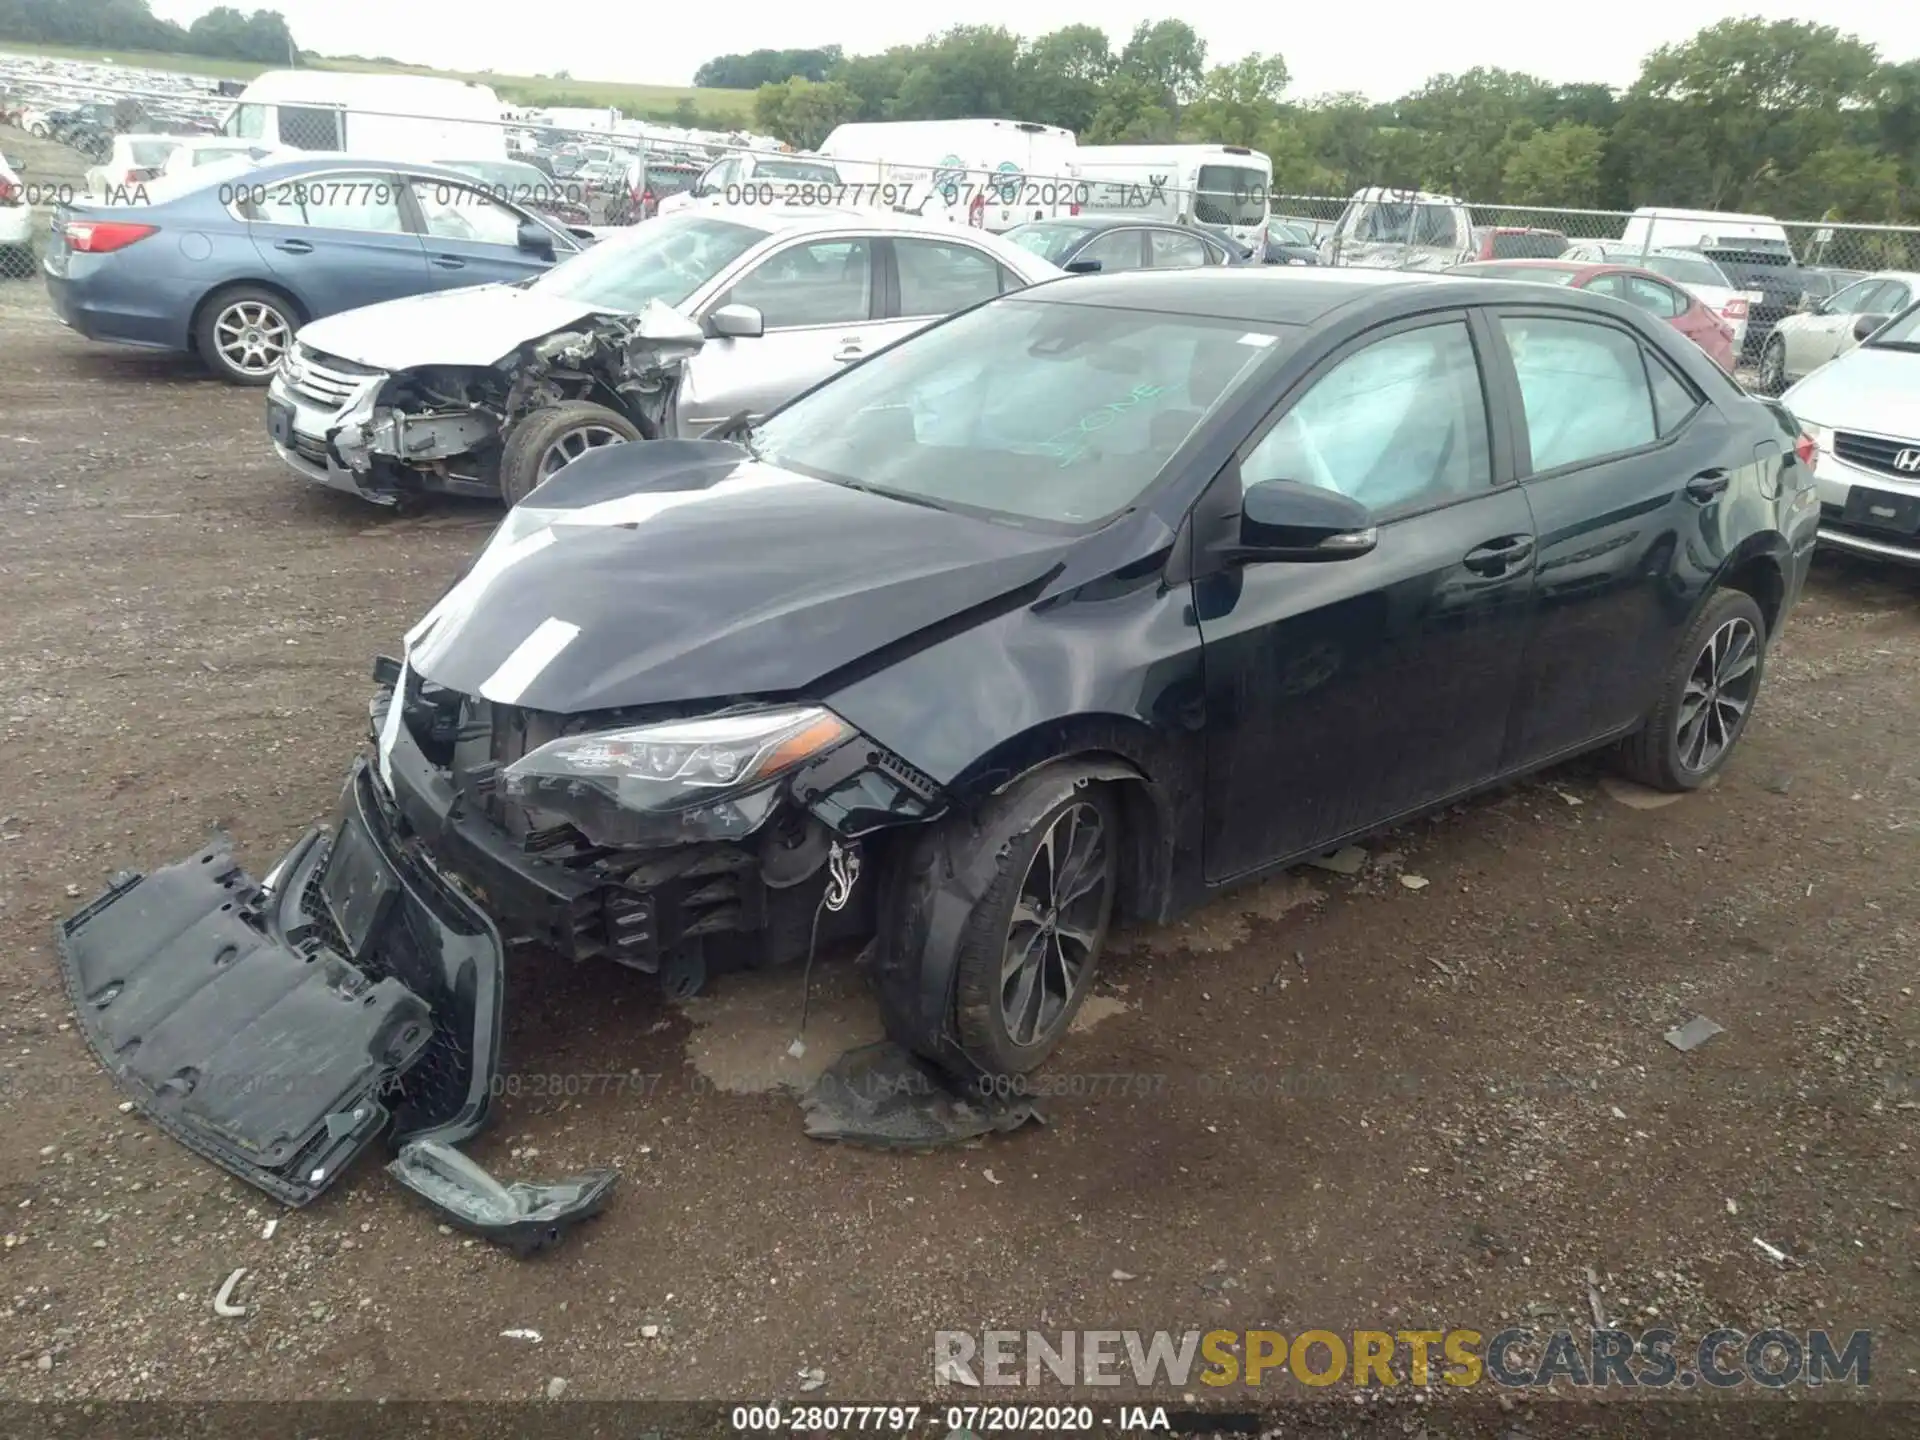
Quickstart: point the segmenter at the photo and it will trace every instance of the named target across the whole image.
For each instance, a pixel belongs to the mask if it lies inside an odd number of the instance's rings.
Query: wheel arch
[[[1784,537],[1774,534],[1761,534],[1753,537],[1729,555],[1704,591],[1695,609],[1696,616],[1716,591],[1730,589],[1748,594],[1759,607],[1766,624],[1766,636],[1770,645],[1784,617],[1791,553]]]

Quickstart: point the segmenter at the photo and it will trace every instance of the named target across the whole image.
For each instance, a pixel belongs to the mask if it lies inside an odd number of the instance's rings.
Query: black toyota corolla
[[[1818,520],[1807,442],[1778,403],[1751,398],[1682,336],[1621,303],[1581,292],[1388,271],[1211,269],[1069,278],[993,299],[859,363],[730,438],[628,444],[587,454],[533,492],[376,675],[367,758],[354,762],[337,826],[313,833],[256,884],[217,845],[146,877],[127,876],[61,928],[65,963],[84,1030],[122,1085],[192,1146],[297,1204],[394,1119],[398,1140],[460,1141],[483,1122],[492,1089],[506,947],[514,942],[649,972],[683,995],[723,968],[799,961],[830,940],[857,937],[891,1035],[957,1077],[1029,1072],[1062,1042],[1117,918],[1161,919],[1352,837],[1581,751],[1611,745],[1628,774],[1669,791],[1696,788],[1724,766],[1750,717],[1770,643],[1801,590]]]

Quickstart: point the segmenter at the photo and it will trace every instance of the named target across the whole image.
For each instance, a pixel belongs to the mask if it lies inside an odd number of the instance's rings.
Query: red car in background
[[[1575,288],[1624,300],[1673,326],[1699,346],[1731,376],[1735,368],[1734,329],[1691,293],[1653,272],[1633,266],[1550,260],[1507,260],[1454,266],[1449,273],[1465,276],[1519,280]]]

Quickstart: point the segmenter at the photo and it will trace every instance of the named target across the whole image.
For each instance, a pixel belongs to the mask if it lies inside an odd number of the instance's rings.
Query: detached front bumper
[[[125,875],[58,928],[62,966],[82,1032],[102,1065],[137,1105],[190,1149],[291,1205],[303,1205],[323,1192],[392,1122],[395,1141],[411,1153],[440,1151],[474,1135],[488,1119],[498,1054],[504,949],[494,923],[401,840],[364,759],[353,765],[334,830],[312,830],[258,884],[233,862],[224,841],[150,875]],[[548,1189],[523,1189],[547,1210],[502,1221],[500,1201],[445,1182],[414,1182],[431,1167],[397,1167],[394,1173],[455,1222],[524,1248],[556,1238],[565,1226],[598,1210],[613,1179],[604,1173],[580,1178],[564,1204]]]

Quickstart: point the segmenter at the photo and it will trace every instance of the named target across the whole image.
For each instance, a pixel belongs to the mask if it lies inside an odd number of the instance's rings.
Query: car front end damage
[[[291,1206],[314,1200],[384,1134],[396,1152],[387,1170],[451,1223],[527,1254],[602,1209],[616,1176],[596,1170],[543,1185],[500,1182],[454,1148],[487,1125],[500,1062],[505,955],[524,942],[575,960],[605,959],[654,976],[675,997],[697,992],[710,972],[792,962],[873,927],[872,886],[857,886],[864,837],[944,813],[939,787],[819,706],[747,706],[720,714],[634,725],[632,715],[550,716],[444,690],[398,660],[377,661],[368,735],[373,753],[353,762],[334,825],[309,832],[257,883],[233,861],[224,839],[149,875],[125,874],[58,927],[63,968],[80,1027],[96,1056],[132,1102],[192,1150]]]
[[[276,452],[287,466],[308,479],[389,506],[426,492],[500,499],[502,457],[511,432],[535,411],[577,401],[592,402],[626,419],[642,439],[671,435],[682,363],[705,343],[699,327],[657,301],[638,315],[597,313],[518,345],[487,365],[438,363],[388,370],[331,353],[300,338],[267,388],[267,423]]]

